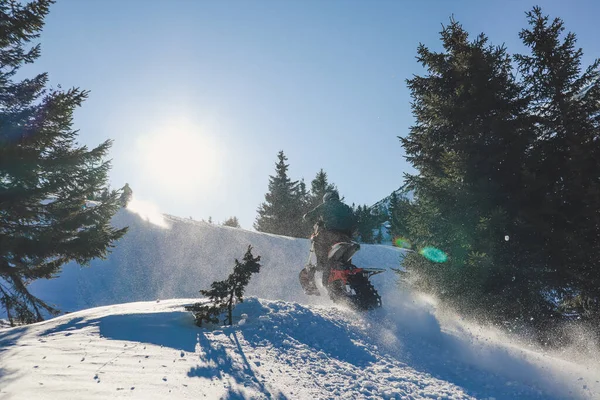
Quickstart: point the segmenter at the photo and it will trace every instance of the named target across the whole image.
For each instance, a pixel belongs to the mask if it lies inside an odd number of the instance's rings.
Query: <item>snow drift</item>
[[[186,299],[131,303],[84,310],[29,326],[0,330],[0,399],[88,399],[123,398],[150,399],[179,398],[276,399],[412,399],[419,398],[450,399],[542,399],[597,398],[598,388],[585,368],[520,349],[442,331],[432,316],[422,312],[418,304],[412,309],[405,303],[400,313],[385,308],[363,315],[334,307],[307,306],[292,302],[249,299],[235,309],[236,326],[216,329],[200,329],[193,324],[193,317],[182,308],[195,300]]]

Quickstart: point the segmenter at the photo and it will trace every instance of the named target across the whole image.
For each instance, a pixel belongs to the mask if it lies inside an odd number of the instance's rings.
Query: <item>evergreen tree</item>
[[[238,218],[235,216],[231,217],[230,217],[225,221],[224,221],[222,225],[236,228],[240,228],[242,226],[240,226]]]
[[[397,238],[401,237],[410,241],[409,220],[411,213],[411,209],[413,206],[406,196],[402,195],[398,195],[395,190],[390,196],[387,212],[387,216],[389,224],[388,229],[388,233],[392,238]]]
[[[530,27],[521,31],[520,36],[524,44],[531,49],[531,54],[515,56],[526,87],[526,92],[532,101],[529,111],[535,120],[535,139],[526,168],[527,195],[523,196],[521,217],[531,228],[532,233],[528,236],[530,249],[536,252],[539,262],[545,266],[543,275],[548,289],[562,294],[575,293],[584,303],[597,305],[600,298],[600,272],[596,255],[600,252],[600,161],[600,60],[596,59],[582,72],[583,49],[576,47],[576,34],[566,33],[563,21],[558,18],[551,20],[536,6],[527,16]],[[585,313],[594,317],[597,326],[600,321],[600,309],[596,307],[596,313]]]
[[[304,237],[304,230],[305,225],[302,220],[304,208],[302,202],[302,194],[298,187],[298,182],[290,179],[287,174],[289,166],[286,162],[287,158],[281,150],[278,154],[278,161],[276,164],[276,174],[269,177],[268,193],[265,194],[265,202],[260,205],[258,209],[258,215],[254,227],[257,231],[296,237]]]
[[[378,229],[378,231],[374,239],[375,241],[375,243],[380,244],[383,242],[383,234],[381,225]]]
[[[127,207],[128,203],[131,201],[133,194],[132,190],[129,185],[130,184],[126,183],[122,190],[121,195],[119,200],[121,207]]]
[[[527,14],[530,27],[521,31],[520,36],[532,54],[515,56],[521,80],[515,78],[510,57],[504,48],[488,46],[484,34],[469,42],[466,31],[454,21],[442,31],[443,53],[430,52],[423,44],[419,48],[419,59],[427,69],[427,76],[419,76],[407,81],[413,97],[413,111],[416,121],[408,136],[401,139],[408,157],[420,174],[407,177],[408,188],[415,191],[415,203],[409,205],[403,224],[416,247],[435,246],[449,253],[449,262],[438,266],[413,252],[404,263],[419,289],[437,293],[442,300],[460,309],[472,311],[504,323],[532,325],[545,335],[560,309],[577,309],[597,332],[600,319],[600,272],[595,255],[600,249],[600,180],[600,145],[600,61],[596,60],[583,72],[581,64],[583,50],[576,48],[575,34],[565,33],[562,19],[551,20],[537,7]],[[548,293],[564,301],[559,309],[549,299]]]
[[[322,168],[311,182],[310,199],[310,209],[314,208],[323,202],[323,196],[328,192],[338,191],[335,185],[328,182],[327,174]]]
[[[394,215],[398,208],[398,206],[399,200],[395,190],[394,192],[392,192],[389,198],[388,210],[390,226],[390,233],[391,235],[395,235],[395,230],[396,232],[394,221],[393,222]]]
[[[401,219],[400,200],[395,190],[390,196],[388,208],[389,231],[389,235],[393,238],[397,236],[401,236],[400,233],[402,228],[401,225]]]
[[[297,193],[301,209],[301,211],[297,214],[302,216],[312,209],[311,206],[311,198],[310,194],[307,190],[306,185],[303,178],[299,182],[297,189]],[[298,231],[296,236],[301,237],[308,237],[312,234],[313,228],[309,222],[299,218],[298,223]]]
[[[197,303],[191,306],[186,306],[186,310],[193,311],[197,326],[202,326],[203,322],[219,323],[218,317],[227,310],[227,320],[223,322],[231,325],[233,324],[232,311],[235,304],[243,302],[243,296],[245,288],[249,282],[252,274],[260,272],[260,256],[254,257],[251,251],[253,247],[249,246],[241,264],[236,258],[234,270],[226,280],[213,282],[210,290],[199,290],[202,295],[209,297],[209,303]]]
[[[364,243],[375,243],[374,230],[376,230],[382,221],[380,215],[373,210],[369,207],[365,205],[361,206],[359,205],[355,210],[355,215],[357,223],[357,233],[360,241]]]
[[[106,185],[110,164],[104,160],[112,142],[107,141],[90,150],[76,143],[77,131],[72,128],[73,111],[87,98],[87,92],[78,89],[62,90],[46,89],[48,78],[45,73],[20,81],[13,80],[22,65],[36,61],[40,54],[40,45],[28,47],[30,42],[38,37],[52,1],[38,0],[25,4],[15,1],[0,2],[0,125],[0,300],[13,324],[18,321],[28,323],[42,320],[45,312],[53,314],[58,311],[29,292],[28,284],[37,279],[55,277],[64,263],[72,261],[87,265],[92,259],[106,256],[108,250],[116,240],[125,234],[126,229],[117,230],[110,226],[110,219],[119,207],[119,192],[109,191],[95,207],[86,207],[85,202]]]
[[[490,45],[486,36],[482,34],[471,41],[458,22],[453,21],[440,32],[444,51],[437,53],[420,44],[417,57],[427,70],[426,76],[417,76],[407,81],[413,100],[412,107],[416,122],[407,138],[401,138],[409,160],[418,171],[418,175],[407,176],[407,188],[414,191],[416,200],[405,219],[408,235],[416,247],[434,246],[451,254],[447,263],[438,265],[412,252],[404,264],[419,278],[414,281],[421,290],[436,291],[442,299],[458,308],[482,313],[523,318],[531,309],[542,309],[548,305],[541,293],[541,284],[529,278],[541,272],[537,263],[530,263],[521,241],[502,241],[506,233],[516,234],[524,229],[519,223],[519,208],[524,195],[521,170],[532,142],[531,121],[526,112],[529,100],[512,74],[511,59],[505,48]]]
[[[302,206],[302,216],[323,202],[323,197],[327,191],[333,191],[337,192],[335,185],[328,183],[327,176],[325,172],[321,169],[316,175],[315,177],[311,182],[311,189],[309,193],[306,189],[306,186],[303,179],[298,183],[298,193]],[[307,237],[311,235],[314,229],[313,225],[306,221],[302,221],[302,230],[299,236],[303,237]]]
[[[307,190],[306,185],[303,177],[299,182],[298,184],[297,191],[298,196],[300,200],[306,209],[306,205],[308,202],[309,198],[309,194]]]
[[[97,201],[104,202],[108,201],[110,199],[111,193],[110,186],[107,186],[102,189],[98,198],[97,197]]]

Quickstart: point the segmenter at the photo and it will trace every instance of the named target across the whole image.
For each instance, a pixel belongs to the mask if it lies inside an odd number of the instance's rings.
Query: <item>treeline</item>
[[[331,190],[339,193],[335,184],[329,182],[326,172],[322,169],[318,172],[308,188],[303,179],[294,181],[288,176],[289,164],[286,163],[287,158],[282,150],[278,154],[278,160],[275,166],[275,174],[269,177],[268,191],[265,195],[265,201],[259,205],[257,217],[253,227],[258,231],[293,237],[306,238],[310,236],[313,230],[313,226],[302,220],[304,214],[322,203],[323,196]],[[366,243],[373,243],[378,238],[372,232],[381,224],[383,216],[366,205],[357,207],[352,204],[357,223],[356,239]]]
[[[435,264],[413,252],[405,261],[410,281],[420,290],[436,294],[441,301],[459,310],[510,328],[534,330],[542,342],[565,343],[559,329],[572,319],[590,327],[598,340],[600,327],[600,60],[595,60],[585,70],[582,64],[583,51],[576,46],[576,35],[566,32],[562,19],[550,19],[537,7],[527,14],[528,27],[520,31],[519,36],[530,52],[512,55],[504,46],[493,46],[483,33],[471,39],[461,25],[453,20],[441,32],[442,51],[436,53],[423,45],[419,45],[417,58],[427,72],[408,80],[415,123],[406,137],[400,139],[417,174],[406,176],[407,188],[415,193],[415,201],[400,204],[404,211],[398,218],[399,234],[411,239],[416,246],[430,245],[444,250],[450,256],[445,264]]]

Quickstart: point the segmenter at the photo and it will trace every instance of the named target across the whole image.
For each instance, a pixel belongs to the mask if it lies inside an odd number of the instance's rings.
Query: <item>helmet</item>
[[[327,192],[323,197],[323,203],[334,200],[339,200],[339,194],[335,191],[330,191],[332,192]]]

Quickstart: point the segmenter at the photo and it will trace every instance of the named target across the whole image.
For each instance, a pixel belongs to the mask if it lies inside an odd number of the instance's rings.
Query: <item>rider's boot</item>
[[[320,293],[316,285],[315,280],[315,276],[316,268],[312,265],[308,265],[300,271],[299,278],[300,282],[305,294],[310,295],[320,296]]]

